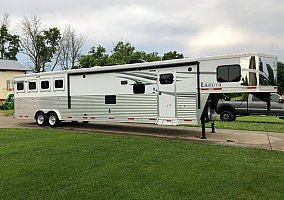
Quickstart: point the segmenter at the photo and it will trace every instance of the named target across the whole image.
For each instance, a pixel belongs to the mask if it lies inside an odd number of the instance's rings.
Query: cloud
[[[264,0],[260,1],[254,0],[229,1],[225,0],[212,0],[208,1],[188,0],[165,1],[159,0],[152,1],[148,0],[119,0],[121,1],[109,0],[102,1],[96,0],[83,0],[79,1],[75,0],[64,1],[52,0],[47,1],[25,0],[20,1],[10,0],[0,7],[0,13],[9,12],[14,25],[21,18],[25,16],[31,16],[35,14],[42,18],[42,22],[48,26],[62,28],[69,24],[79,32],[88,36],[88,42],[85,46],[85,53],[92,46],[100,44],[104,46],[108,49],[111,49],[113,44],[120,40],[127,40],[133,44],[138,50],[153,51],[157,51],[161,54],[168,51],[176,50],[189,57],[252,51],[274,54],[278,55],[279,59],[284,61],[284,27],[282,20],[284,17],[284,0]]]

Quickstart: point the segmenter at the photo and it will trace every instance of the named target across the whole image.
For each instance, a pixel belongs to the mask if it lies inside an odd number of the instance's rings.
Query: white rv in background
[[[277,93],[276,79],[277,75],[277,62],[275,56],[253,53],[244,54],[188,59],[183,59],[164,61],[139,63],[62,71],[20,75],[14,76],[15,92],[15,118],[34,119],[39,126],[57,126],[62,121],[77,121],[86,122],[105,121],[147,123],[154,123],[160,125],[198,124],[202,123],[203,127],[202,131],[205,132],[204,123],[216,120],[217,103],[223,93],[251,93],[266,101],[269,109],[270,93]]]

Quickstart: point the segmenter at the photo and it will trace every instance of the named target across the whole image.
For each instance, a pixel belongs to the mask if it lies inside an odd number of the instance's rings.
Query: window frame
[[[50,92],[51,88],[51,83],[50,79],[40,79],[40,91],[43,92]],[[43,89],[42,86],[42,82],[45,82],[43,81],[48,81],[49,83],[49,88]]]
[[[65,89],[65,79],[60,77],[55,77],[57,78],[53,78],[53,90],[56,91],[64,91]],[[56,88],[56,84],[55,83],[56,81],[60,81],[61,79],[63,82],[63,87],[61,88]]]
[[[164,85],[169,85],[173,84],[175,80],[174,79],[174,74],[172,73],[162,73],[164,74],[159,74],[159,84]],[[165,81],[166,82],[161,82],[162,78],[162,76],[167,76],[170,75],[171,77],[171,82],[170,83]],[[164,80],[166,80],[169,78],[167,77],[168,78]]]
[[[27,88],[28,92],[37,92],[37,90],[38,86],[37,87],[38,83],[37,85],[37,80],[35,79],[31,79],[33,80],[28,80],[27,83]],[[36,84],[36,85],[35,89],[30,89],[30,83],[32,83],[32,82]]]
[[[133,86],[133,93],[136,94],[145,94],[146,90],[146,88],[145,84],[141,83],[134,83]],[[139,86],[143,86],[143,88],[144,89],[140,90],[141,88],[138,89],[138,93],[137,91],[137,87],[141,87]]]
[[[15,88],[17,93],[25,93],[25,81],[16,81],[16,87]],[[22,83],[23,85],[23,90],[18,90],[18,83]]]
[[[241,66],[238,64],[231,64],[229,65],[223,65],[217,66],[216,71],[216,76],[217,82],[225,83],[240,82],[241,80]],[[238,67],[239,73],[239,79],[234,81],[230,79],[230,67]],[[221,68],[225,68],[225,66],[228,70],[227,75],[226,79],[227,77],[227,80],[221,81],[219,79],[220,76],[218,75],[220,74],[219,69]]]

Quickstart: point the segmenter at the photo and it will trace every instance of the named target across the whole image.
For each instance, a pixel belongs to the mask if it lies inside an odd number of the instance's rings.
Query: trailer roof
[[[192,58],[176,59],[163,61],[149,62],[141,63],[127,64],[121,65],[103,66],[97,66],[89,68],[74,69],[70,70],[58,71],[48,72],[36,73],[37,76],[45,75],[60,74],[64,74],[75,75],[93,73],[101,73],[117,71],[138,70],[147,68],[151,69],[165,67],[170,67],[186,65],[194,65],[201,61],[214,60],[225,59],[241,57],[252,56],[259,56],[264,57],[275,58],[276,60],[277,57],[273,55],[254,53],[243,53],[241,54],[234,54],[226,55],[212,56],[196,58]],[[24,75],[16,75],[15,77],[17,78],[29,76],[33,76],[36,74],[26,74]]]

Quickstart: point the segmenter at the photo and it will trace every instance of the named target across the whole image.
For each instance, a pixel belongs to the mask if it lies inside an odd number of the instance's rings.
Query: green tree
[[[54,28],[44,29],[41,24],[40,18],[36,16],[30,18],[25,17],[21,22],[22,33],[23,33],[21,40],[21,45],[24,54],[26,54],[30,58],[34,65],[34,72],[44,72],[47,63],[50,62],[52,58],[55,54],[58,47],[61,36],[60,32],[58,28]]]
[[[129,63],[129,60],[131,60],[133,55],[135,51],[135,47],[134,47],[128,42],[124,43],[123,41],[119,41],[114,47],[112,51],[111,60],[112,58],[114,62],[120,64],[125,64]]]
[[[280,94],[284,94],[284,63],[280,62],[278,62],[277,65],[277,70],[278,74],[277,75],[278,87],[278,91]]]
[[[95,66],[102,66],[107,65],[112,63],[110,62],[114,63],[114,60],[106,53],[106,49],[100,45],[92,47],[90,51],[89,50],[88,55],[83,55],[79,60],[80,66],[83,68],[87,68]]]
[[[178,59],[184,58],[183,54],[179,53],[176,52],[178,51],[171,51],[166,53],[165,53],[162,58],[162,60],[165,60]]]
[[[10,34],[6,26],[7,25],[2,25],[0,29],[0,58],[3,59],[17,60],[16,56],[19,51],[20,45],[19,35],[14,35]]]

